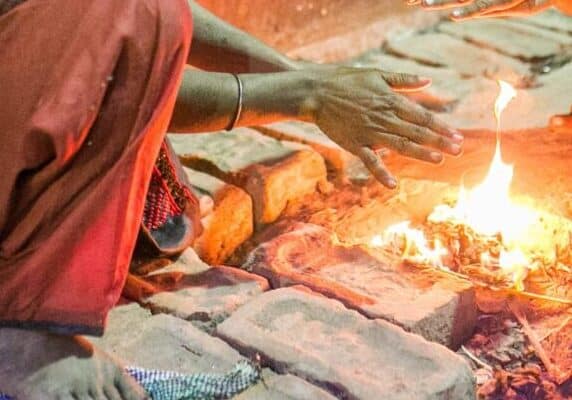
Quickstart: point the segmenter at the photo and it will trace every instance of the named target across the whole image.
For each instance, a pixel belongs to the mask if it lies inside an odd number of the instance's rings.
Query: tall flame
[[[501,136],[500,123],[503,110],[516,95],[515,90],[507,82],[499,81],[500,92],[494,107],[494,112],[497,124],[495,152],[487,174],[482,183],[469,191],[462,186],[456,206],[452,209],[447,206],[438,206],[428,219],[433,222],[456,221],[467,225],[480,234],[489,235],[502,234],[504,240],[509,243],[517,241],[519,237],[534,220],[534,215],[528,209],[524,209],[513,203],[510,198],[510,188],[513,176],[513,166],[503,162],[501,148]]]

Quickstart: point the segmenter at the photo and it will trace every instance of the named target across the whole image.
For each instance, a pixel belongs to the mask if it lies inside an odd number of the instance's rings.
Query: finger
[[[115,387],[118,391],[121,396],[122,400],[145,400],[149,399],[149,397],[142,387],[135,382],[132,378],[123,374],[117,377],[115,381]]]
[[[454,10],[451,14],[451,18],[457,21],[475,18],[486,13],[505,10],[515,6],[527,0],[476,0],[471,4]]]
[[[419,126],[427,128],[437,133],[447,137],[460,144],[464,139],[463,135],[457,130],[448,126],[447,124],[435,116],[435,114],[412,102],[403,98],[397,101],[395,109],[396,115],[402,120],[410,122]]]
[[[433,10],[441,10],[455,8],[460,6],[473,0],[421,0],[421,6],[426,9]]]
[[[382,76],[384,80],[394,91],[401,92],[405,92],[418,91],[424,89],[429,86],[432,82],[430,78],[425,77],[421,77],[416,75],[404,73],[398,73],[388,72],[382,71]]]
[[[443,156],[440,152],[428,149],[411,141],[411,140],[405,137],[397,135],[387,134],[387,141],[386,139],[387,146],[391,148],[401,155],[411,158],[431,163],[438,164],[443,161]]]
[[[393,189],[398,185],[396,180],[389,171],[383,162],[375,152],[375,151],[367,147],[360,147],[355,153],[362,161],[366,167],[378,181],[387,187]]]
[[[399,120],[391,129],[391,133],[400,136],[408,138],[411,141],[420,145],[429,146],[435,149],[441,150],[455,156],[460,154],[462,149],[460,143],[456,142],[451,139],[436,133],[429,129],[403,120]],[[442,159],[432,160],[438,162]]]
[[[120,393],[118,389],[114,386],[109,386],[104,388],[103,392],[106,400],[122,400],[122,398]],[[94,397],[95,399],[99,399],[99,397]]]

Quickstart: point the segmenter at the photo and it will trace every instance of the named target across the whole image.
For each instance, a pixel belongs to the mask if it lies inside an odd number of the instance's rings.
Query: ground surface
[[[572,186],[562,171],[570,171],[569,157],[572,140],[563,133],[555,134],[546,130],[549,115],[567,112],[572,102],[572,66],[560,57],[572,46],[572,22],[553,12],[529,20],[476,22],[461,26],[444,22],[425,30],[397,36],[350,62],[354,65],[417,73],[434,78],[434,84],[426,95],[415,100],[441,113],[443,118],[468,132],[466,155],[434,168],[393,158],[387,161],[403,180],[399,191],[391,192],[369,183],[360,164],[310,126],[289,123],[220,135],[211,140],[203,136],[180,136],[174,139],[175,149],[189,168],[202,200],[205,237],[172,264],[158,262],[138,277],[160,292],[149,296],[129,292],[138,301],[120,305],[112,312],[106,336],[98,342],[131,365],[188,372],[222,372],[241,359],[261,357],[265,381],[243,393],[236,399],[469,399],[475,397],[474,378],[467,363],[453,351],[473,332],[477,307],[474,288],[457,282],[440,282],[398,269],[362,247],[346,245],[378,231],[393,222],[424,217],[434,203],[446,195],[468,169],[485,169],[492,152],[492,104],[497,91],[494,79],[504,78],[519,86],[519,97],[507,112],[502,123],[507,130],[504,148],[509,160],[516,162],[516,182],[518,189],[550,201],[559,212],[571,214]],[[539,68],[550,73],[537,75]]]

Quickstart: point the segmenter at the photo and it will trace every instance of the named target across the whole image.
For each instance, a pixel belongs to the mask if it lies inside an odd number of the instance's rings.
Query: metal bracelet
[[[236,110],[233,118],[228,126],[225,130],[229,131],[235,128],[239,121],[241,116],[243,105],[243,85],[241,80],[238,74],[232,74],[237,82],[238,90],[238,98]]]

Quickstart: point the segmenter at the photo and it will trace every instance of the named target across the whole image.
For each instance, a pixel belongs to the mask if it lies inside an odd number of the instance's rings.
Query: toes
[[[119,374],[115,380],[115,388],[119,393],[122,400],[145,400],[149,399],[149,397],[142,387],[135,382],[131,377],[124,374]]]

